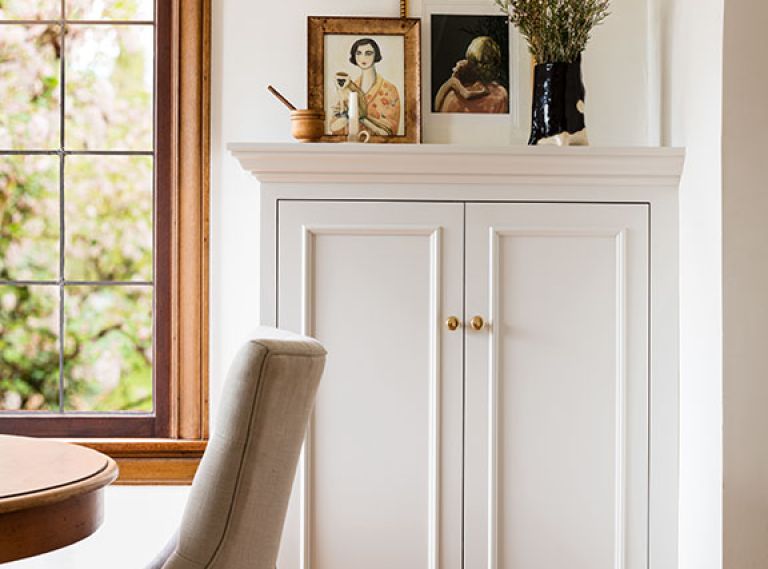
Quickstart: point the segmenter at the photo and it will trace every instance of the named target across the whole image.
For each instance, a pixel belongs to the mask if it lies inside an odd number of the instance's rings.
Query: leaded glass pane
[[[66,102],[65,145],[67,150],[116,150],[147,151],[153,149],[153,27],[149,25],[91,26],[69,24],[67,28],[66,53]]]
[[[21,411],[42,411],[59,410],[59,289],[55,286],[30,286],[2,285],[0,289],[0,410]]]
[[[65,390],[65,409],[72,411],[152,411],[152,288],[147,286],[66,286],[65,291],[64,386]]]
[[[57,280],[59,275],[59,158],[55,156],[0,155],[0,280]]]
[[[61,0],[2,0],[0,3],[0,20],[35,20],[58,19],[61,17]]]
[[[74,20],[120,20],[127,21],[134,20],[149,21],[153,19],[154,5],[153,0],[67,0],[66,7],[67,19]]]
[[[69,156],[66,160],[65,173],[66,233],[65,256],[65,275],[68,280],[89,281],[150,281],[152,277],[152,246],[153,242],[152,223],[153,198],[152,189],[152,156]]]
[[[0,26],[0,111],[0,150],[41,150],[58,148],[60,140],[60,67],[61,45],[60,28],[57,24],[43,25],[19,25],[5,24]]]

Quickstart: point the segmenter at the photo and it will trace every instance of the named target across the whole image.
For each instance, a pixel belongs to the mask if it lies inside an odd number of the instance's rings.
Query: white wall
[[[662,3],[664,74],[663,78],[664,144],[687,147],[687,155],[680,196],[681,347],[680,416],[680,538],[679,549],[680,569],[719,569],[722,565],[722,504],[722,303],[721,222],[722,176],[721,169],[723,0],[669,0]]]
[[[724,566],[728,569],[768,568],[768,413],[765,406],[768,401],[768,243],[768,184],[766,180],[766,158],[768,154],[768,107],[765,102],[768,89],[768,66],[763,62],[768,52],[768,5],[764,2],[727,1],[725,13],[723,130],[724,388]]]
[[[660,118],[654,104],[660,85],[659,71],[654,55],[656,49],[653,26],[648,26],[649,6],[655,0],[613,0],[610,15],[603,25],[595,29],[583,57],[583,72],[586,91],[586,118],[591,144],[597,146],[635,146],[658,145],[657,134]]]

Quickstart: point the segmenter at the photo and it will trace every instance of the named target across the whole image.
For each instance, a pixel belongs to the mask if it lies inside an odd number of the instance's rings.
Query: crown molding
[[[685,154],[684,149],[635,147],[625,148],[520,146],[490,147],[421,144],[408,145],[324,143],[310,144],[286,143],[232,143],[227,147],[244,169],[261,182],[448,184],[490,184],[525,183],[534,185],[653,186],[677,187],[682,170]]]

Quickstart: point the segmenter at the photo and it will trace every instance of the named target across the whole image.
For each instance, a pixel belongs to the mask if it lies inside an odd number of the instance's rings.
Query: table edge
[[[106,461],[104,468],[83,479],[40,491],[22,494],[0,500],[0,514],[26,509],[30,509],[62,501],[74,496],[83,495],[106,487],[117,479],[119,472],[116,462],[110,457],[103,455]]]

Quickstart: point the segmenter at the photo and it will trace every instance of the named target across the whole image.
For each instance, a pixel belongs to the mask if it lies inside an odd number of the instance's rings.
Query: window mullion
[[[59,337],[59,412],[64,413],[64,366],[65,344],[65,311],[64,307],[65,297],[63,284],[65,272],[65,190],[64,186],[65,174],[65,158],[64,154],[65,144],[66,73],[66,0],[61,0],[60,22],[59,26],[60,42],[60,84],[59,133],[60,137],[59,148],[59,283],[58,287],[59,297],[59,319],[58,323]]]

